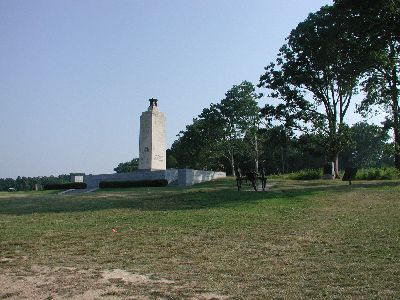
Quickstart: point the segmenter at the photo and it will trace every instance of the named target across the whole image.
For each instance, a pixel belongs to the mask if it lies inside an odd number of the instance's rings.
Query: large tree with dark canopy
[[[395,166],[400,170],[400,118],[399,114],[400,66],[399,56],[400,50],[400,0],[336,0],[334,6],[338,13],[343,14],[348,16],[347,21],[348,30],[354,35],[357,41],[363,48],[362,55],[365,59],[367,69],[365,74],[367,79],[363,82],[363,86],[366,96],[359,109],[366,114],[370,113],[376,108],[380,108],[379,114],[383,111],[386,115],[385,125],[393,130],[395,150]]]
[[[363,66],[360,46],[352,34],[345,28],[348,16],[340,14],[330,6],[324,6],[317,12],[312,14],[292,31],[287,39],[287,43],[281,48],[276,61],[265,68],[266,72],[261,76],[259,86],[267,88],[271,97],[281,99],[284,103],[283,107],[287,110],[285,115],[294,117],[291,121],[293,126],[302,123],[310,130],[323,135],[326,142],[326,150],[328,155],[335,163],[335,171],[338,176],[338,162],[339,154],[347,142],[347,127],[345,123],[345,117],[353,96],[357,91],[358,82]]]

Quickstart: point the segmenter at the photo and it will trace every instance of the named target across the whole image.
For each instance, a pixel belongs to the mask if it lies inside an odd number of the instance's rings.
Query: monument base
[[[166,170],[157,170],[153,171],[149,170],[138,170],[133,172],[125,173],[104,174],[94,175],[84,175],[84,181],[87,185],[87,188],[98,188],[101,181],[108,181],[147,180],[167,179],[168,183],[168,186],[189,186],[198,183],[209,181],[214,179],[226,177],[226,173],[224,172],[207,171],[190,169],[168,169]]]

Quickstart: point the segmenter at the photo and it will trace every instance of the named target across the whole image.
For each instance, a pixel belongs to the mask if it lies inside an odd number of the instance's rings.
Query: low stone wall
[[[88,187],[92,188],[99,187],[99,183],[102,181],[115,181],[138,180],[148,180],[165,179],[165,171],[135,171],[137,172],[121,173],[108,174],[90,175],[84,175],[84,181]]]
[[[219,178],[226,177],[226,173],[224,172],[207,171],[190,169],[179,169],[178,172],[178,185],[181,186],[187,186],[199,183],[213,180]]]
[[[137,180],[147,180],[166,179],[170,185],[181,186],[187,186],[223,177],[226,177],[226,173],[222,172],[206,171],[190,169],[169,169],[165,170],[157,171],[140,170],[132,172],[126,173],[103,174],[95,175],[84,175],[84,181],[87,185],[88,188],[94,188],[99,187],[99,183],[102,181],[114,181]]]

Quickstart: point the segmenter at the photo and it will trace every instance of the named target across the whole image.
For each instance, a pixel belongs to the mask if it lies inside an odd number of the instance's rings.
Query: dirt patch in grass
[[[178,299],[182,298],[196,300],[219,300],[228,299],[228,297],[212,293],[200,293],[193,287],[180,284],[174,281],[158,277],[154,274],[139,274],[120,269],[108,270],[82,269],[70,267],[53,267],[33,265],[30,270],[21,271],[17,273],[9,269],[4,269],[0,276],[0,299],[103,299]]]
[[[163,279],[153,279],[149,276],[155,276],[153,275],[145,275],[135,274],[119,269],[114,269],[116,270],[111,270],[103,271],[102,273],[102,277],[106,280],[119,279],[127,283],[130,283],[138,285],[145,284],[174,284],[175,282],[171,280]]]

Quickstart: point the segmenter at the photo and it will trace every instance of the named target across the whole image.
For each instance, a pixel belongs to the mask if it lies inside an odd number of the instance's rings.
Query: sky
[[[292,29],[312,12],[333,1],[321,0],[258,0],[184,0],[153,1],[125,0],[34,0],[7,0],[0,3],[0,178],[23,176],[44,176],[84,172],[88,174],[111,173],[118,164],[138,157],[139,119],[141,113],[147,109],[150,98],[157,98],[159,107],[166,115],[167,147],[171,146],[178,133],[209,105],[220,101],[232,86],[246,80],[257,84],[265,66],[276,59],[276,55]],[[260,106],[265,105],[265,99],[260,99]]]

